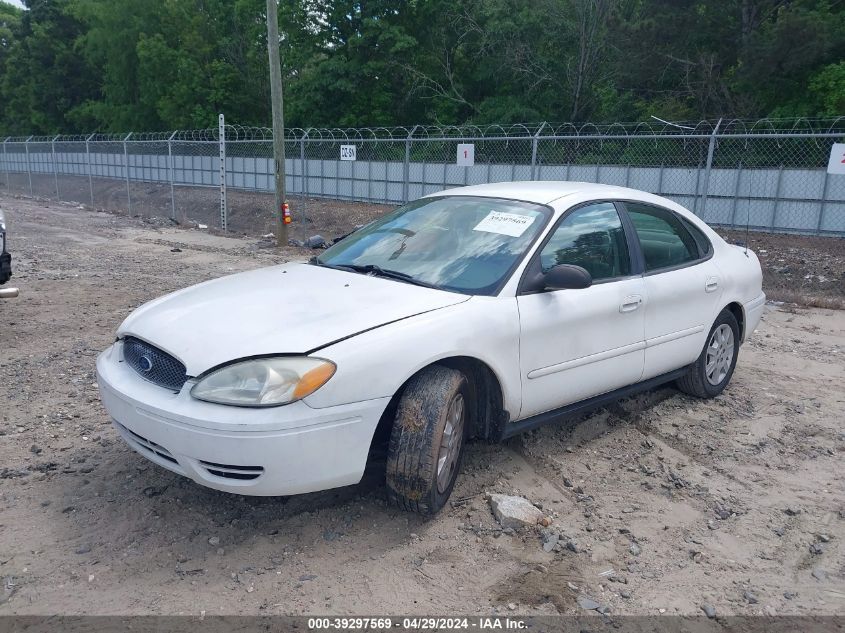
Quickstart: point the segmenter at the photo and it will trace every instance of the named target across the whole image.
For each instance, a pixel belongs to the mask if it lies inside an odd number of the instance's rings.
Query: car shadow
[[[52,469],[40,480],[29,485],[27,491],[36,512],[45,514],[44,529],[52,533],[57,542],[68,542],[71,551],[85,557],[94,556],[105,548],[113,552],[141,552],[151,543],[167,545],[188,541],[208,547],[209,535],[224,534],[230,546],[240,543],[246,546],[251,539],[281,535],[292,540],[309,537],[331,541],[356,532],[363,521],[394,522],[401,511],[387,505],[384,484],[384,462],[369,462],[361,482],[350,486],[288,497],[254,497],[213,490],[151,463],[116,437],[63,456],[65,462]],[[425,519],[408,514],[405,519],[413,532]],[[314,534],[314,519],[320,516],[320,529]],[[387,538],[382,546],[390,548],[393,539]]]
[[[49,515],[48,529],[80,551],[105,546],[132,552],[146,540],[175,543],[182,539],[199,543],[213,533],[228,533],[229,543],[247,544],[249,539],[266,537],[311,538],[327,541],[355,537],[374,523],[402,527],[389,532],[379,547],[385,550],[404,541],[411,532],[424,532],[437,522],[398,509],[387,503],[384,454],[378,451],[369,460],[362,480],[355,485],[287,497],[251,497],[213,490],[159,467],[130,449],[119,437],[106,434],[101,443],[63,455],[64,463],[30,487],[29,492],[42,501],[44,512]],[[639,394],[589,414],[535,431],[543,436],[564,439],[569,444],[587,443],[616,426],[638,424],[643,412],[678,393],[674,388],[662,388]],[[465,491],[475,496],[497,476],[479,467],[477,456],[501,450],[484,442],[470,442],[467,459],[473,473],[464,477]],[[319,528],[314,525],[319,516]]]
[[[617,401],[560,421],[539,427],[535,432],[563,438],[573,445],[588,443],[619,426],[634,426],[642,432],[647,433],[645,415],[649,410],[666,400],[676,397],[686,397],[672,385],[664,385],[626,397]],[[520,444],[519,435],[508,440],[508,446],[516,446]]]

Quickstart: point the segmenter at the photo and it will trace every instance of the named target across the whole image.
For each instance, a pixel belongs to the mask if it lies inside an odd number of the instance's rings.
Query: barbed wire
[[[845,135],[845,115],[834,118],[794,118],[790,119],[766,118],[753,120],[737,118],[731,119],[669,122],[656,118],[650,121],[602,123],[548,123],[435,125],[431,124],[411,126],[384,126],[353,128],[286,128],[285,142],[306,140],[310,142],[350,142],[455,139],[465,138],[482,139],[578,138],[597,139],[631,139],[641,137],[705,137],[715,134],[720,138],[749,135],[759,136],[776,135]],[[219,142],[219,128],[202,129],[152,132],[99,133],[59,135],[55,136],[0,136],[0,142],[20,143],[27,142],[155,142],[168,141],[191,142]],[[226,125],[225,130],[227,142],[272,142],[272,128],[256,126]]]

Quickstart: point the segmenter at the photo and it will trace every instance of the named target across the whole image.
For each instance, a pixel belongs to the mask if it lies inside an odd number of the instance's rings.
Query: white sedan
[[[515,182],[452,189],[414,201],[356,231],[309,262],[280,265],[212,280],[156,299],[135,310],[119,328],[117,341],[97,359],[101,397],[118,431],[133,449],[159,465],[217,490],[253,495],[290,495],[357,483],[373,446],[387,442],[386,482],[389,499],[403,509],[432,514],[444,505],[454,485],[468,438],[501,439],[596,407],[622,396],[672,381],[685,393],[705,398],[717,396],[731,380],[741,343],[755,330],[764,308],[760,264],[752,251],[728,244],[688,210],[669,200],[633,189],[574,182]]]

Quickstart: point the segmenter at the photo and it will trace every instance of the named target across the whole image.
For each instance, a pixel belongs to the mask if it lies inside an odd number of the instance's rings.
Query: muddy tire
[[[442,366],[434,365],[423,370],[409,381],[400,398],[389,442],[386,469],[388,500],[401,509],[427,515],[433,514],[440,510],[449,498],[459,472],[469,425],[470,404],[467,379],[461,372]]]
[[[739,326],[733,314],[727,309],[720,313],[707,336],[705,345],[700,355],[686,375],[676,381],[677,388],[687,394],[702,398],[712,398],[720,394],[730,381],[736,365],[740,342]]]

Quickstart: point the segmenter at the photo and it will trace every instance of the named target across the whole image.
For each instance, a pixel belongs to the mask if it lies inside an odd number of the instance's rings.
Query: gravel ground
[[[759,257],[764,275],[764,286],[769,299],[789,303],[794,303],[808,307],[825,307],[845,309],[845,238],[825,237],[757,232],[749,232],[747,241],[749,246]],[[719,233],[728,241],[745,244],[746,236],[744,232],[719,229]]]
[[[0,614],[156,614],[395,613],[536,614],[579,613],[595,603],[617,614],[701,614],[705,607],[718,614],[845,615],[845,491],[842,477],[845,407],[845,311],[771,306],[752,341],[743,348],[733,382],[721,397],[704,403],[667,388],[634,397],[573,423],[541,429],[499,445],[472,443],[450,506],[430,521],[387,507],[381,465],[376,462],[358,486],[285,499],[239,497],[209,490],[153,465],[129,450],[111,427],[94,386],[94,357],[109,344],[120,321],[138,304],[166,292],[210,278],[309,255],[298,248],[276,251],[257,238],[234,238],[60,204],[0,196],[8,220],[19,298],[0,305]],[[492,515],[485,493],[518,494],[539,505],[552,521],[550,528],[503,532]],[[544,549],[543,543],[558,537],[558,548]]]
[[[199,187],[177,186],[171,189],[168,184],[130,181],[129,187],[124,180],[95,178],[90,182],[93,189],[93,206],[87,178],[63,176],[58,179],[60,201],[75,203],[98,210],[150,219],[167,225],[171,216],[181,225],[190,226],[205,224],[213,232],[220,228],[220,195],[216,186]],[[288,196],[293,223],[289,227],[289,237],[300,240],[319,234],[329,240],[349,232],[357,225],[367,223],[397,206],[359,202],[339,202],[329,199]],[[274,225],[274,195],[266,193],[227,189],[227,213],[229,234],[256,237],[272,232]],[[56,184],[53,177],[33,175],[33,191],[37,198],[56,202]],[[0,193],[28,196],[29,189],[27,176],[13,175],[8,183],[0,176]]]

